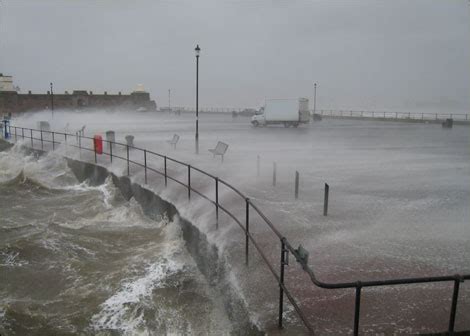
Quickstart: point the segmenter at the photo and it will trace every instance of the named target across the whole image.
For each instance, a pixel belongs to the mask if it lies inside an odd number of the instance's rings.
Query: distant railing
[[[314,112],[323,116],[344,117],[372,118],[392,119],[403,120],[421,120],[425,121],[438,120],[444,120],[448,118],[456,120],[465,121],[469,120],[468,114],[460,113],[429,113],[407,112],[379,111],[365,111],[343,110],[331,110],[321,109]]]
[[[238,224],[245,234],[245,265],[249,265],[249,242],[254,246],[273,275],[279,287],[279,300],[278,327],[283,328],[283,315],[284,293],[309,332],[313,334],[314,330],[287,287],[284,276],[285,268],[288,263],[288,253],[291,253],[316,286],[326,289],[338,289],[355,288],[355,307],[353,331],[355,336],[359,334],[361,295],[363,288],[423,283],[454,282],[447,332],[453,333],[460,287],[460,283],[470,279],[470,274],[458,275],[460,274],[441,276],[408,278],[384,280],[346,282],[340,283],[328,283],[318,280],[313,271],[307,263],[307,259],[302,248],[296,249],[291,244],[279,231],[275,226],[252,201],[236,188],[227,182],[203,170],[162,154],[121,143],[102,140],[104,144],[108,143],[109,152],[102,152],[109,157],[111,163],[115,157],[127,162],[127,175],[130,176],[130,167],[131,163],[144,169],[144,178],[147,185],[147,171],[152,171],[164,177],[165,187],[170,180],[186,188],[190,201],[192,192],[202,197],[215,206],[216,220],[216,229],[218,229],[219,209],[224,212]],[[44,150],[44,143],[51,143],[53,151],[56,146],[62,144],[76,148],[94,153],[94,160],[97,164],[97,153],[94,138],[86,137],[79,133],[75,134],[41,130],[12,126],[7,126],[13,139],[30,139],[33,150],[35,141],[41,141],[41,150]],[[254,210],[279,240],[281,249],[279,274],[268,259],[265,253],[250,232],[250,209]],[[219,184],[225,185],[245,202],[245,218],[240,219],[219,202]],[[191,171],[196,171],[212,179],[214,183],[215,199],[210,198],[191,186]],[[186,181],[182,181],[169,174],[167,167],[168,160],[188,169]],[[148,166],[147,161],[149,155],[163,159],[163,171]],[[138,162],[130,159],[129,153],[130,149],[141,152],[143,162]],[[126,157],[116,155],[113,151],[113,146],[120,146],[125,149]],[[82,146],[83,139],[91,144],[91,148]],[[51,140],[44,138],[43,133],[51,134]],[[72,138],[76,138],[75,145],[69,142]],[[57,136],[62,138],[63,142],[56,141]],[[11,133],[11,129],[15,132]]]

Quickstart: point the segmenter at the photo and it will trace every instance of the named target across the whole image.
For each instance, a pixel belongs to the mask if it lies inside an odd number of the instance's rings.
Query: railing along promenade
[[[468,114],[460,113],[430,113],[408,112],[377,111],[369,111],[347,110],[319,109],[321,110],[316,110],[316,114],[328,117],[328,116],[335,117],[364,118],[364,119],[368,118],[404,120],[429,121],[443,121],[446,119],[454,119],[454,121],[470,121]]]
[[[297,250],[266,216],[255,203],[239,190],[224,180],[191,165],[162,154],[121,143],[102,140],[110,151],[101,153],[107,156],[112,164],[114,158],[127,162],[127,175],[130,176],[130,164],[143,168],[145,181],[147,185],[147,172],[151,171],[164,177],[165,187],[170,180],[186,188],[190,200],[192,192],[205,199],[215,207],[216,221],[216,228],[218,228],[219,211],[224,211],[245,233],[245,264],[249,265],[249,248],[251,242],[271,272],[279,288],[278,327],[283,328],[284,295],[289,300],[308,331],[313,334],[314,330],[297,301],[291,293],[289,284],[285,283],[285,267],[289,262],[288,254],[291,253],[309,277],[312,283],[321,288],[328,289],[353,289],[355,293],[355,301],[353,330],[354,336],[359,334],[361,303],[361,296],[365,288],[375,287],[449,282],[453,283],[452,299],[448,319],[447,333],[452,334],[454,330],[460,285],[466,280],[470,279],[470,274],[460,274],[426,277],[417,277],[381,280],[361,280],[350,282],[329,283],[319,280],[312,269],[308,264],[305,252],[300,246]],[[93,138],[81,135],[11,126],[7,126],[10,136],[16,141],[21,140],[25,143],[30,142],[31,148],[45,150],[45,144],[52,144],[52,150],[61,145],[77,148],[81,151],[86,151],[94,153],[94,162],[98,163],[95,143]],[[250,211],[257,213],[270,230],[276,235],[280,245],[280,267],[277,271],[250,231]],[[245,202],[245,218],[239,218],[219,202],[219,185],[224,185]],[[214,183],[214,198],[210,198],[192,186],[191,181],[191,171],[196,171],[212,179]],[[170,175],[166,165],[169,161],[173,162],[187,170],[187,177],[185,181],[180,180]],[[163,171],[157,169],[148,165],[147,162],[149,157],[156,157],[163,160]],[[141,153],[141,161],[131,160],[129,156],[129,150]],[[117,148],[119,145],[126,157],[113,153],[113,147]],[[45,139],[44,134],[50,135]]]

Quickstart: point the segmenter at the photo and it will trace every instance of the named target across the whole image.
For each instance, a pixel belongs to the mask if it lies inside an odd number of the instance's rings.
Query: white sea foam
[[[5,267],[20,267],[28,264],[28,260],[22,260],[19,256],[19,252],[8,252],[0,251],[0,266]]]
[[[179,231],[171,228],[177,225],[172,225],[165,229],[166,234],[166,238],[163,244],[163,251],[156,261],[149,265],[142,276],[134,277],[123,281],[118,291],[101,304],[101,308],[100,312],[94,315],[91,320],[91,326],[96,330],[117,330],[121,332],[125,335],[151,335],[152,331],[147,329],[146,323],[144,318],[142,306],[153,305],[152,296],[154,289],[167,286],[166,280],[167,278],[184,270],[185,263],[178,259],[178,255],[182,247],[182,242]],[[165,309],[165,307],[157,307],[157,309]]]

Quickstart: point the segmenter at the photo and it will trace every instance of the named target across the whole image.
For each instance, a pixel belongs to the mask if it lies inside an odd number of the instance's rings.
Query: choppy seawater
[[[133,200],[125,201],[109,179],[104,185],[95,187],[77,181],[63,159],[52,154],[38,159],[23,154],[17,147],[10,152],[0,152],[0,335],[72,335],[76,334],[129,335],[186,334],[218,334],[231,331],[231,326],[217,297],[212,294],[204,278],[199,272],[184,246],[179,226],[162,215],[160,220],[152,220],[145,216],[139,204]]]

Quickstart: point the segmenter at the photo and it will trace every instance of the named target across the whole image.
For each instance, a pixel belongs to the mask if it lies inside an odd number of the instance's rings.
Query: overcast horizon
[[[46,92],[53,81],[56,93],[80,89],[96,92],[129,92],[142,83],[159,106],[168,106],[168,89],[172,90],[172,106],[193,106],[195,101],[195,45],[201,45],[199,106],[258,107],[266,98],[313,97],[313,83],[318,82],[317,108],[340,108],[374,110],[406,110],[468,112],[470,105],[470,2],[466,0],[442,1],[327,1],[203,0],[194,2],[183,0],[139,1],[107,0],[99,1],[23,0],[3,0],[0,4],[0,73],[11,75],[21,91]]]

